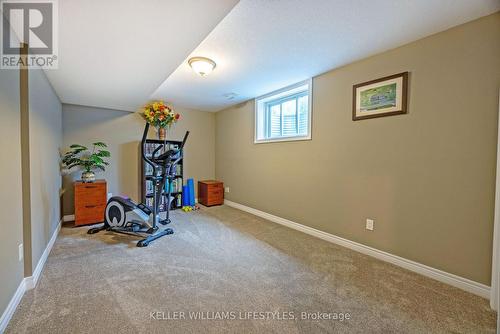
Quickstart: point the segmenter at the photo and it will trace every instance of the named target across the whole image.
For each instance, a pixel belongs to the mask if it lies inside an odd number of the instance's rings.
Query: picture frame
[[[407,114],[408,72],[400,73],[369,81],[353,85],[353,100],[352,117],[353,121],[403,114]]]

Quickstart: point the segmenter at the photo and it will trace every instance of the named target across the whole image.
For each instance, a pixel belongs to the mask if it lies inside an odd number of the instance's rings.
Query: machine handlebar
[[[181,144],[179,148],[180,150],[183,149],[184,146],[190,133],[189,131],[186,131],[185,135]]]
[[[142,157],[144,161],[145,161],[155,169],[156,167],[152,160],[151,160],[146,156],[145,149],[144,150],[145,146],[147,137],[149,129],[150,124],[146,122],[145,128],[143,134],[141,142],[142,146]]]
[[[163,146],[158,146],[152,153],[151,158],[147,157],[144,149],[146,142],[150,124],[146,123],[141,142],[143,148],[142,151],[142,157],[144,161],[145,161],[155,169],[160,164],[167,162],[169,158],[179,154],[182,150],[186,142],[190,132],[186,131],[182,142],[177,150],[169,150],[155,158],[155,156]],[[180,156],[175,160],[174,164],[178,162],[182,157]]]

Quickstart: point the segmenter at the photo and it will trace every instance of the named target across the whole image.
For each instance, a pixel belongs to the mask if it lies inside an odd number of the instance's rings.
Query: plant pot
[[[90,183],[95,182],[95,175],[94,173],[90,171],[91,172],[83,172],[81,177],[82,181],[82,182],[86,183]]]
[[[162,127],[158,128],[158,139],[161,140],[165,140],[166,138],[166,128],[160,128]]]

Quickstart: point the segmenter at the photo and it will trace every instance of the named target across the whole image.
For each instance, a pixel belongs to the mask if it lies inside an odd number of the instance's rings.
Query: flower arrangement
[[[157,101],[146,104],[143,109],[141,113],[144,119],[151,125],[159,129],[165,129],[169,127],[180,119],[180,114],[174,112],[171,107],[167,106],[163,101]]]

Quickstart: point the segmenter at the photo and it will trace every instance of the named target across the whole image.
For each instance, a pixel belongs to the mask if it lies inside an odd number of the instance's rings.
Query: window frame
[[[304,141],[312,139],[312,120],[313,80],[311,78],[269,93],[254,99],[255,104],[254,117],[254,144],[293,141]],[[264,113],[263,117],[266,118],[270,115],[269,111],[271,106],[281,104],[292,99],[296,99],[298,105],[298,99],[302,96],[308,96],[307,135],[282,136],[273,138],[267,138],[268,131],[266,119],[264,122],[264,132],[266,137],[258,140],[259,111]],[[301,90],[298,88],[307,85],[307,89]],[[298,110],[296,105],[296,117],[298,117]],[[263,104],[264,110],[260,111],[259,105],[261,109]],[[281,112],[281,123],[283,117]],[[281,132],[283,128],[281,124]],[[297,126],[299,125],[297,120]]]

